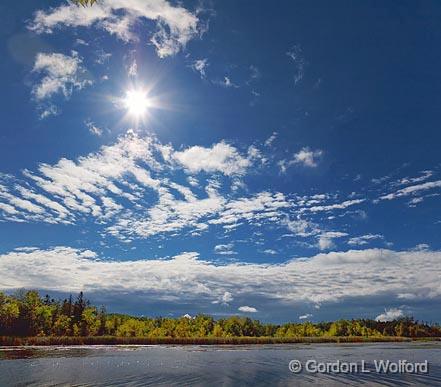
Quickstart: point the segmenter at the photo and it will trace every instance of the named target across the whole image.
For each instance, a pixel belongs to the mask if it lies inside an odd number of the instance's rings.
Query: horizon
[[[34,289],[61,298],[83,291],[95,305],[103,305],[114,313],[175,317],[202,314],[219,317],[238,315],[266,322],[293,322],[412,317],[419,321],[441,322],[441,273],[441,162],[439,125],[441,45],[441,5],[435,2],[416,3],[280,2],[274,7],[265,3],[146,0],[106,0],[84,8],[65,1],[40,1],[0,5],[2,17],[1,75],[3,124],[0,134],[0,290],[9,294],[18,289]]]

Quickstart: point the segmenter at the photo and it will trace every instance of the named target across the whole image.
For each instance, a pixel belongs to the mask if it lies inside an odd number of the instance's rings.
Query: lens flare
[[[136,118],[142,117],[147,111],[150,106],[150,101],[145,92],[140,90],[130,90],[126,92],[126,95],[123,101],[125,106],[128,111],[128,113]]]

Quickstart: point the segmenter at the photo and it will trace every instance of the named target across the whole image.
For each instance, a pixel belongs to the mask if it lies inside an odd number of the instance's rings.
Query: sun
[[[139,90],[128,90],[124,99],[123,98],[123,103],[125,107],[130,115],[136,118],[140,118],[146,114],[151,104],[146,92]]]

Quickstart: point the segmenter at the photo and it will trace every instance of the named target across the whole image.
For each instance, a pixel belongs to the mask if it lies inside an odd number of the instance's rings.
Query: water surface
[[[64,385],[87,386],[113,386],[120,385],[137,386],[154,385],[229,386],[258,385],[295,386],[318,385],[329,386],[352,385],[383,386],[441,386],[441,342],[419,343],[406,343],[336,344],[245,345],[241,346],[90,346],[68,347],[28,347],[0,348],[0,386],[47,386]],[[360,363],[364,359],[371,373],[344,373],[313,374],[303,371],[297,374],[290,372],[288,365],[294,358],[303,364],[311,358],[319,362],[347,361]],[[430,371],[426,374],[382,374],[374,373],[374,360],[422,362],[428,359]]]

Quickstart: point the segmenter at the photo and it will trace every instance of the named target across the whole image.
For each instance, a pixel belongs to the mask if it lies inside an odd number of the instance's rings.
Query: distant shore
[[[302,337],[286,338],[264,337],[231,337],[223,338],[214,337],[186,338],[171,338],[167,337],[163,338],[127,337],[103,336],[90,336],[86,337],[0,337],[0,346],[49,346],[53,345],[62,346],[91,345],[163,345],[167,344],[176,345],[237,345],[266,344],[325,343],[364,343],[387,342],[437,341],[441,339],[432,337],[426,338],[386,337],[361,337],[357,336],[337,337]]]

